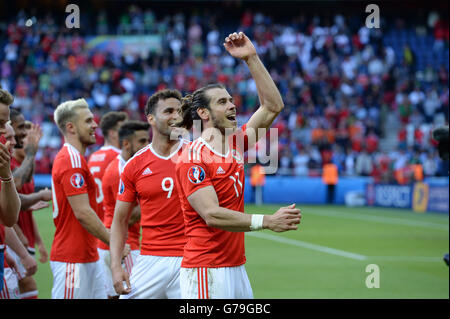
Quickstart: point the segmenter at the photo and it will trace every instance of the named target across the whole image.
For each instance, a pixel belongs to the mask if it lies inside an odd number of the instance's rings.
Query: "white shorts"
[[[19,294],[20,296],[20,294],[18,286],[18,278],[16,272],[12,270],[14,269],[9,268],[5,268],[4,271],[4,275],[2,279],[3,281],[3,288],[0,292],[0,299],[20,299]]]
[[[131,290],[130,294],[126,295],[121,295],[120,299],[181,299],[179,280],[179,277],[182,257],[167,257],[161,256],[139,255],[137,259],[136,263],[133,267],[130,278]]]
[[[53,261],[50,261],[50,265],[53,275],[52,299],[106,299],[107,297],[102,266],[99,261],[88,263],[69,263]]]
[[[20,258],[10,247],[6,246],[6,252],[12,257],[13,257],[16,263],[18,269],[18,273],[17,274],[18,280],[21,280],[26,277],[26,270],[22,263]]]
[[[98,248],[99,260],[102,266],[103,270],[105,286],[106,292],[108,296],[116,296],[117,294],[115,291],[113,284],[111,268],[110,267],[111,262],[110,251]],[[131,274],[131,270],[136,261],[137,257],[139,256],[140,252],[139,250],[132,250],[125,258],[122,263],[122,267],[126,270],[129,275]]]
[[[181,268],[180,274],[181,299],[253,299],[253,293],[244,265],[234,267],[208,268]]]

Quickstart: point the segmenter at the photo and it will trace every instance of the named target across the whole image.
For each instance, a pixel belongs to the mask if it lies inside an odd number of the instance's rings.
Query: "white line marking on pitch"
[[[383,261],[390,261],[409,262],[443,262],[443,257],[435,257],[415,256],[368,256],[368,259],[373,259]]]
[[[255,233],[246,233],[246,235],[259,238],[275,241],[286,244],[318,251],[339,256],[357,260],[366,260],[367,256],[362,255],[344,251],[324,246],[309,243],[297,240],[291,239],[269,234],[263,233],[259,233],[253,232]]]
[[[409,220],[398,218],[377,216],[371,215],[362,215],[358,214],[335,211],[331,213],[322,211],[315,210],[309,213],[313,214],[327,216],[338,218],[340,217],[353,219],[377,222],[391,224],[395,224],[407,226],[422,227],[442,230],[449,231],[449,224],[445,225],[436,223],[419,221],[413,220]],[[308,214],[307,210],[304,214]]]

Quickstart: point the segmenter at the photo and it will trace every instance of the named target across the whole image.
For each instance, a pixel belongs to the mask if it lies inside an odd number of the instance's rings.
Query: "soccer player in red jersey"
[[[10,110],[10,105],[14,102],[14,97],[8,92],[0,88],[0,184],[0,224],[10,227],[14,225],[17,221],[21,203],[12,176],[10,165],[11,156],[9,150],[10,143],[6,141],[4,136],[6,133],[6,125],[9,120]]]
[[[97,250],[97,238],[108,244],[110,236],[109,232],[96,214],[96,184],[84,157],[86,148],[96,142],[95,133],[97,125],[85,99],[79,99],[59,104],[54,113],[54,119],[64,137],[65,143],[54,159],[52,171],[53,217],[56,229],[50,255],[50,264],[54,278],[51,298],[79,299],[107,298],[103,274]]]
[[[12,109],[10,113],[11,124],[15,135],[16,144],[13,150],[11,162],[11,168],[17,189],[20,194],[34,194],[34,181],[33,179],[35,156],[38,149],[38,144],[42,136],[42,132],[39,126],[35,125],[30,122],[28,130],[24,116],[16,109]],[[47,261],[48,253],[41,238],[35,221],[31,209],[21,210],[17,224],[13,226],[17,234],[31,255],[35,256],[35,245],[37,245],[40,255],[40,260],[43,264]],[[16,259],[19,269],[19,283],[20,297],[24,299],[37,299],[38,295],[37,286],[33,277],[25,276],[25,270],[19,258],[15,253],[10,253]],[[39,192],[46,200],[51,200],[51,191],[46,189]]]
[[[105,171],[102,181],[102,189],[103,187],[105,213],[103,222],[106,228],[110,229],[113,219],[117,195],[119,190],[120,175],[126,162],[138,151],[149,144],[149,124],[141,121],[126,121],[121,126],[118,133],[119,137],[119,143],[121,147],[121,152],[108,166]],[[131,274],[131,270],[140,252],[140,211],[139,206],[136,206],[131,215],[128,225],[127,244],[129,244],[131,251],[125,259],[123,263],[128,274]],[[107,291],[109,298],[117,295],[114,289],[110,265],[110,256],[109,247],[103,243],[100,243],[98,248],[105,275],[105,280],[107,284]]]
[[[176,138],[180,129],[174,126],[181,120],[180,111],[182,95],[177,90],[162,90],[152,95],[147,102],[145,113],[152,130],[152,143],[139,151],[127,162],[123,170],[120,183],[111,231],[111,265],[114,287],[117,293],[123,295],[119,298],[180,298],[179,279],[179,271],[184,247],[186,240],[184,233],[184,223],[175,182],[175,164],[185,142]],[[120,261],[120,252],[123,247],[128,226],[128,217],[137,199],[141,209],[141,224],[142,230],[141,253],[138,257],[130,276],[122,269]]]
[[[20,240],[16,232],[13,228],[6,227],[3,231],[4,243],[7,244],[5,252],[4,275],[0,280],[3,280],[3,290],[0,289],[0,299],[17,299],[21,298],[19,291],[19,272],[24,277],[30,277],[37,271],[37,264],[33,257],[29,254],[27,250]],[[10,147],[9,152],[12,153],[16,143],[14,128],[8,122],[6,125],[6,130],[5,139]],[[12,226],[16,227],[17,225]]]
[[[236,109],[231,96],[222,85],[211,85],[198,90],[184,100],[182,108],[183,116],[183,125],[189,129],[195,120],[201,121],[202,130],[201,137],[193,141],[184,150],[176,166],[176,175],[180,198],[185,220],[187,241],[184,252],[180,275],[181,297],[190,299],[217,298],[253,298],[253,293],[244,267],[245,261],[244,232],[265,229],[279,232],[297,229],[301,216],[294,204],[281,208],[272,215],[244,214],[244,152],[258,140],[259,129],[267,129],[284,107],[279,91],[259,58],[251,41],[242,33],[233,33],[226,37],[224,45],[227,51],[234,57],[245,61],[256,84],[261,105],[244,126],[237,131]]]
[[[111,111],[102,116],[99,125],[104,137],[104,145],[98,150],[90,155],[88,162],[88,167],[94,178],[94,180],[97,186],[97,194],[96,198],[97,204],[97,214],[103,222],[104,210],[103,203],[104,195],[102,191],[102,185],[101,183],[105,170],[112,160],[116,158],[121,151],[119,147],[118,132],[120,126],[129,116],[124,112]]]
[[[0,88],[0,278],[3,277],[4,242],[4,226],[13,226],[17,221],[20,209],[21,202],[15,186],[14,180],[12,176],[10,165],[10,157],[9,147],[10,143],[6,141],[5,137],[6,131],[6,124],[9,120],[10,106],[13,102],[15,98],[7,91]],[[0,289],[3,289],[3,281],[0,281]]]
[[[102,116],[99,124],[104,140],[104,145],[98,150],[91,154],[88,160],[88,165],[89,169],[92,174],[97,187],[96,196],[97,207],[96,212],[101,221],[104,222],[104,214],[105,210],[103,202],[104,200],[104,195],[102,187],[102,179],[107,167],[117,156],[121,151],[119,147],[118,130],[120,126],[129,116],[124,112],[111,111]],[[100,261],[102,265],[109,262],[109,258],[106,260],[103,259],[107,257],[105,254],[105,245],[100,239],[97,242]]]

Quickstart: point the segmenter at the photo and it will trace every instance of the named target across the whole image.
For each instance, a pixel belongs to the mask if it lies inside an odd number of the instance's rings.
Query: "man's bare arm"
[[[247,123],[247,134],[251,135],[255,133],[255,138],[249,138],[249,141],[256,141],[261,137],[258,133],[258,128],[268,129],[284,107],[284,104],[280,93],[269,73],[258,56],[254,47],[251,41],[244,33],[240,32],[239,34],[235,33],[229,35],[225,40],[224,46],[229,53],[234,57],[245,61],[254,80],[257,88],[260,106]]]
[[[30,156],[27,154],[20,167],[19,167],[13,171],[13,176],[17,189],[21,189],[23,185],[31,180],[30,178],[33,171],[35,158],[34,155]]]
[[[22,230],[18,224],[14,224],[12,228],[15,232],[17,236],[21,242],[27,248],[29,243],[28,240],[24,234]]]
[[[18,168],[14,170],[13,175],[16,185],[17,189],[20,189],[23,185],[31,180],[34,169],[35,157],[38,150],[38,145],[40,140],[42,136],[42,132],[41,128],[37,125],[33,124],[32,127],[27,134],[24,144],[25,157],[21,164]]]
[[[133,208],[129,219],[128,225],[131,226],[140,221],[141,215],[141,211],[140,206],[135,204],[136,206]]]
[[[51,191],[46,188],[34,193],[28,194],[19,194],[20,202],[20,210],[27,210],[31,208],[32,206],[41,201],[45,201],[46,202],[51,200]]]
[[[121,266],[122,256],[123,256],[122,252],[125,246],[126,238],[130,216],[133,209],[134,203],[117,200],[114,213],[113,221],[111,227],[110,251],[111,259],[111,268],[114,288],[118,294],[130,294],[131,288],[128,275]],[[127,288],[123,287],[123,282],[126,282]]]
[[[7,182],[2,182],[0,193],[0,222],[7,227],[11,227],[16,224],[18,219],[21,203],[20,199],[13,180]]]
[[[211,227],[233,232],[242,232],[251,231],[252,215],[220,207],[216,192],[212,186],[206,186],[196,191],[188,197],[189,203],[205,221],[207,225]],[[294,208],[295,204],[290,206],[280,208],[274,215],[263,215],[262,229],[269,229],[277,232],[281,232],[289,230],[297,230],[301,217],[300,210]]]
[[[89,199],[88,194],[79,194],[81,195],[68,196],[67,198],[76,218],[80,223],[89,233],[98,238],[106,244],[109,245],[110,237],[109,231],[105,227],[99,218],[96,213],[91,207],[89,203]]]
[[[117,200],[114,213],[113,221],[111,227],[110,251],[111,253],[111,269],[114,266],[121,267],[122,253],[126,240],[126,234],[127,234],[130,216],[134,206],[134,203],[126,202]]]
[[[25,267],[27,276],[30,276],[36,273],[37,269],[37,264],[35,260],[28,252],[25,246],[21,242],[13,228],[5,227],[5,242],[19,257],[24,267]]]
[[[248,59],[246,62],[255,82],[258,92],[258,94],[261,105],[251,117],[247,124],[247,128],[252,128],[255,132],[257,141],[261,136],[258,135],[258,128],[269,129],[275,119],[284,108],[284,104],[279,91],[272,79],[270,75],[257,55]]]

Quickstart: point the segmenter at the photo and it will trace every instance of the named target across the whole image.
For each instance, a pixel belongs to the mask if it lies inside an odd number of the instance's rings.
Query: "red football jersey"
[[[184,223],[177,190],[175,186],[175,167],[177,159],[186,143],[182,141],[177,150],[167,157],[162,157],[155,152],[151,144],[138,151],[126,164],[122,173],[120,182],[118,200],[129,202],[133,202],[138,199],[141,209],[141,223],[142,231],[141,254],[145,255],[168,256],[182,256],[186,240],[184,232]]]
[[[54,222],[56,229],[50,255],[50,260],[71,263],[83,263],[94,262],[98,260],[97,245],[97,239],[86,230],[76,218],[67,198],[69,196],[84,194],[88,194],[90,206],[95,210],[97,205],[95,192],[96,186],[94,179],[88,168],[85,158],[80,154],[76,148],[66,142],[54,159],[52,171],[53,215]]]
[[[89,169],[93,176],[97,187],[96,193],[97,209],[96,211],[99,218],[103,221],[104,215],[104,210],[103,203],[104,195],[102,189],[102,179],[106,169],[112,160],[116,158],[118,154],[122,151],[113,146],[103,146],[98,150],[91,154],[88,160],[88,165]]]
[[[17,223],[24,235],[27,239],[29,244],[28,243],[29,248],[34,249],[35,245],[35,234],[33,222],[32,210],[28,210],[24,211],[20,211],[18,221]],[[19,189],[18,188],[18,193],[25,194],[29,194],[34,193],[35,188],[34,183],[33,177],[30,182],[26,183]],[[11,171],[13,171],[21,166],[21,162],[20,162],[12,156],[10,163],[11,165]]]
[[[119,188],[120,175],[126,162],[121,155],[118,155],[108,166],[105,171],[102,181],[102,186],[104,197],[103,203],[105,211],[103,222],[106,228],[110,229],[112,224],[117,196]],[[139,250],[140,230],[140,223],[137,222],[128,228],[128,233],[127,242],[130,246],[131,250]],[[109,246],[100,241],[98,247],[105,250],[109,250]]]
[[[196,191],[207,186],[213,186],[218,198],[221,207],[244,213],[244,154],[246,142],[245,127],[230,136],[227,154],[221,154],[213,150],[211,146],[204,140],[200,138],[192,142],[184,150],[176,166],[176,175],[181,205],[184,213],[187,241],[182,262],[182,267],[190,268],[205,267],[211,268],[220,267],[232,267],[241,265],[246,262],[244,242],[244,232],[230,232],[208,226],[204,220],[191,206],[187,198]]]

